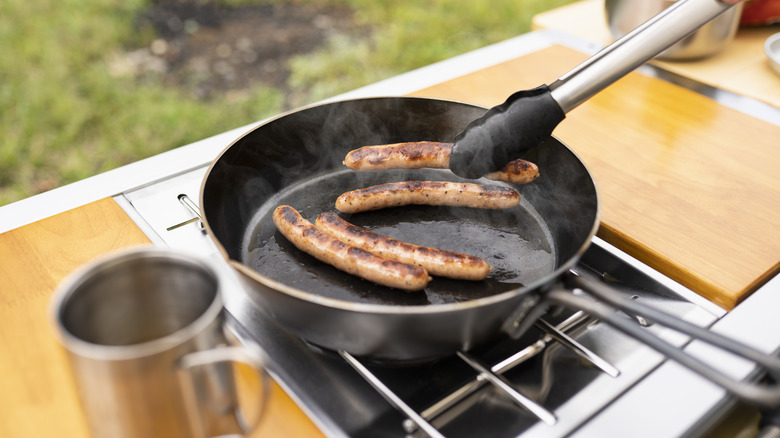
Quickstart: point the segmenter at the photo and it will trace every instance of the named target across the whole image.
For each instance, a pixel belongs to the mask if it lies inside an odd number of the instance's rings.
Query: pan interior
[[[448,171],[426,169],[413,171],[356,172],[348,170],[336,170],[313,176],[288,186],[265,202],[257,211],[244,237],[242,262],[263,275],[294,288],[314,294],[352,302],[405,305],[426,305],[467,301],[523,287],[551,275],[557,266],[556,252],[550,230],[532,205],[524,199],[519,206],[504,210],[492,210],[450,207],[413,206],[392,208],[350,215],[337,212],[334,206],[336,198],[343,192],[386,182],[413,180],[440,180],[463,181]],[[297,209],[304,217],[313,222],[320,212],[334,212],[352,223],[403,241],[469,254],[485,259],[494,268],[488,278],[481,281],[452,280],[435,276],[422,293],[397,290],[378,285],[340,271],[297,249],[276,230],[271,218],[274,208],[285,203]],[[483,184],[502,184],[483,179]]]

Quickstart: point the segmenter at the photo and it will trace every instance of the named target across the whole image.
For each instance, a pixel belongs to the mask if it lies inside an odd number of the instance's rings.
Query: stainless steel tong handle
[[[656,56],[718,16],[733,6],[720,0],[680,0],[674,4],[602,50],[549,85],[553,99],[559,104],[564,113],[567,113],[614,82]]]
[[[514,93],[503,103],[492,108],[481,117],[471,122],[462,132],[455,136],[450,162],[450,170],[460,177],[477,178],[500,168],[510,161],[523,156],[528,149],[541,145],[552,133],[568,112],[628,73],[668,48],[733,6],[720,0],[680,0],[628,34],[602,50],[549,85]]]

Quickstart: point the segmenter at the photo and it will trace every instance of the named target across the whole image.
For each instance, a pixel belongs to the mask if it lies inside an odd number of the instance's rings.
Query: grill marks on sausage
[[[348,167],[355,170],[378,170],[402,168],[407,169],[434,168],[448,168],[453,144],[436,142],[422,141],[424,142],[415,142],[399,143],[388,145],[367,146],[352,151],[347,154],[344,163]]]
[[[332,213],[321,213],[316,220],[316,227],[344,243],[356,246],[373,254],[400,262],[421,266],[432,275],[465,280],[482,280],[490,273],[491,268],[485,260],[474,256],[430,247],[421,246],[405,242],[382,235],[350,223]]]
[[[365,146],[349,152],[345,157],[344,164],[351,169],[359,171],[372,171],[394,169],[449,168],[449,161],[452,151],[453,143],[421,141],[419,142],[408,142],[383,145]],[[508,163],[503,168],[484,176],[488,179],[507,182],[517,184],[525,184],[531,182],[539,177],[539,170],[537,164],[521,159],[517,159]]]
[[[508,187],[444,181],[408,181],[382,184],[343,193],[336,201],[336,208],[340,211],[346,213],[354,213],[408,205],[450,206],[492,209],[501,209],[510,208],[518,205],[521,199],[519,193],[513,189]]]
[[[281,205],[274,210],[273,221],[277,228],[294,246],[320,260],[348,273],[385,286],[412,291],[422,290],[430,280],[429,273],[419,266],[403,263],[378,256],[355,246],[345,243],[320,230],[313,224],[301,216],[299,212],[289,205]]]

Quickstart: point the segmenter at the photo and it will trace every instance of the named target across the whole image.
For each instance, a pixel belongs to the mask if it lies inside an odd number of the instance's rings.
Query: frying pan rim
[[[207,234],[214,243],[225,260],[239,272],[266,287],[303,301],[343,311],[356,312],[367,314],[436,314],[461,311],[473,307],[480,307],[511,300],[552,283],[576,264],[590,245],[600,226],[601,210],[601,201],[599,189],[592,173],[579,155],[556,137],[552,136],[576,158],[589,176],[594,188],[596,209],[591,229],[575,253],[553,271],[525,286],[489,296],[466,301],[451,303],[434,303],[422,305],[410,305],[363,303],[322,296],[286,285],[256,271],[239,261],[231,258],[213,231],[204,210],[204,193],[210,175],[221,159],[235,144],[256,130],[281,118],[317,107],[360,101],[395,99],[400,100],[436,101],[470,106],[475,108],[487,110],[487,108],[467,102],[448,99],[411,96],[373,96],[339,100],[326,100],[290,110],[273,117],[258,122],[227,145],[210,164],[203,178],[200,189],[199,200],[204,228]],[[411,293],[404,290],[398,293]]]

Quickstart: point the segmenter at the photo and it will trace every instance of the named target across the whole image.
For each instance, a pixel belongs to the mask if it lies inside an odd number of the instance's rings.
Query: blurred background
[[[314,0],[1,0],[0,9],[0,206],[5,204],[307,104],[389,77],[527,32],[534,14],[566,4],[574,0]]]

